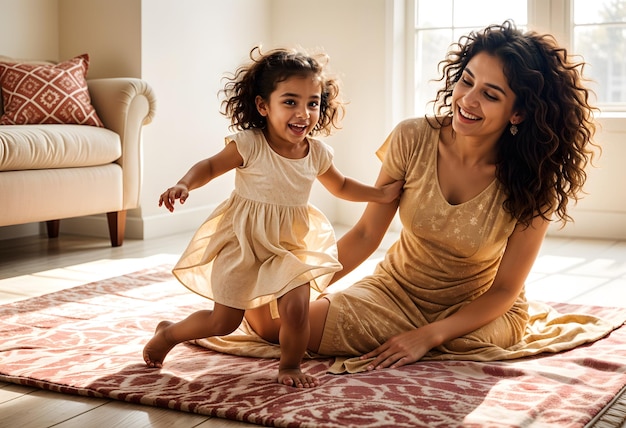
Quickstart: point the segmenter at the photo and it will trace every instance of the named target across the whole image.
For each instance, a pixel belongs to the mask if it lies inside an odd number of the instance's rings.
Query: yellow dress
[[[235,189],[229,199],[220,204],[197,231],[173,270],[174,275],[189,289],[220,304],[239,309],[251,309],[271,302],[298,286],[308,283],[318,292],[324,291],[334,273],[342,268],[338,261],[334,230],[325,215],[308,202],[312,185],[317,176],[325,172],[332,164],[333,151],[322,142],[309,138],[309,151],[306,157],[299,159],[288,159],[272,151],[261,130],[247,130],[226,137],[226,144],[234,142],[244,161],[243,165],[236,170]]]
[[[406,120],[398,125],[378,152],[379,156],[384,157],[383,168],[392,178],[406,180],[399,208],[399,215],[403,226],[399,239],[389,250],[372,275],[337,293],[324,295],[331,302],[319,354],[333,356],[357,357],[374,349],[396,334],[412,330],[447,317],[488,290],[495,277],[509,237],[517,223],[502,207],[506,194],[496,179],[474,199],[458,205],[450,205],[440,191],[437,172],[439,130],[431,127],[424,118]],[[512,358],[548,351],[567,349],[608,334],[616,326],[590,316],[562,317],[546,305],[533,302],[530,311],[523,290],[511,309],[497,320],[467,335],[449,342],[430,352],[424,359],[453,359],[492,360]],[[331,371],[361,371],[367,361],[338,359]]]

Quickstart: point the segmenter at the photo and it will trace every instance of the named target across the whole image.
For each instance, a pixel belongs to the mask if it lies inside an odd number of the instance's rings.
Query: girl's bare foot
[[[320,385],[317,379],[311,376],[304,374],[299,368],[295,368],[291,369],[283,368],[285,369],[279,369],[278,380],[279,383],[289,386],[292,386],[298,388],[311,388]]]
[[[168,341],[165,336],[164,330],[174,323],[167,321],[161,321],[156,327],[154,336],[152,338],[145,346],[143,350],[143,358],[147,366],[153,368],[158,368],[162,367],[164,359],[168,353],[176,344]]]

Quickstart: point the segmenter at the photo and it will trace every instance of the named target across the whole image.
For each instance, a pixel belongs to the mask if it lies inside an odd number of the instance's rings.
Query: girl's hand
[[[181,204],[184,204],[189,195],[189,191],[186,185],[178,184],[168,189],[160,196],[159,201],[159,207],[163,205],[171,212],[175,211],[174,210],[174,204],[176,199],[179,199]]]
[[[427,326],[422,328],[402,333],[391,338],[382,345],[370,352],[361,356],[360,359],[375,358],[367,367],[368,371],[386,368],[396,368],[419,361],[427,352],[435,346],[433,341],[427,333]]]
[[[398,180],[382,186],[380,188],[381,192],[382,190],[383,196],[381,200],[380,203],[389,203],[399,198],[402,192],[405,181],[401,180]]]

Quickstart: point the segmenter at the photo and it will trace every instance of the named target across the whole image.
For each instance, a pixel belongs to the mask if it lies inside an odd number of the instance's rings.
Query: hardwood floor
[[[143,263],[153,263],[156,258],[165,262],[175,262],[191,237],[191,233],[146,240],[127,240],[122,247],[112,248],[108,239],[90,238],[64,235],[49,241],[44,235],[0,241],[0,305],[78,285],[139,270]],[[59,394],[38,389],[0,382],[0,427],[42,428],[47,427],[63,428],[92,426],[121,427],[244,427],[250,424],[146,406],[133,405],[117,401]],[[549,237],[545,242],[527,283],[527,296],[532,299],[612,306],[626,306],[626,241],[572,239]],[[336,288],[344,286],[370,269],[382,253],[382,248],[361,269],[347,276]],[[382,247],[386,247],[395,238],[391,234]],[[344,229],[337,227],[339,236]]]
[[[0,241],[0,304],[6,303],[87,283],[93,281],[125,274],[141,269],[143,265],[154,264],[154,258],[168,262],[175,262],[189,240],[191,235],[179,235],[151,240],[127,240],[122,247],[112,248],[108,239],[99,239],[62,235],[58,239],[49,240],[44,236]],[[147,406],[141,406],[113,400],[66,395],[13,384],[0,382],[0,427],[40,428],[49,427],[62,428],[102,426],[107,427],[183,427],[218,428],[251,427],[251,424]]]

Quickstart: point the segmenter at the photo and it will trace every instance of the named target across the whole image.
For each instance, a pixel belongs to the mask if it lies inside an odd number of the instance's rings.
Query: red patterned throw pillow
[[[86,76],[89,64],[89,54],[83,54],[70,60],[55,64],[48,64],[21,62],[0,62],[0,85],[2,93],[4,113],[0,118],[0,125],[41,124],[82,124],[103,127],[102,123],[91,103],[90,97],[87,87]]]

